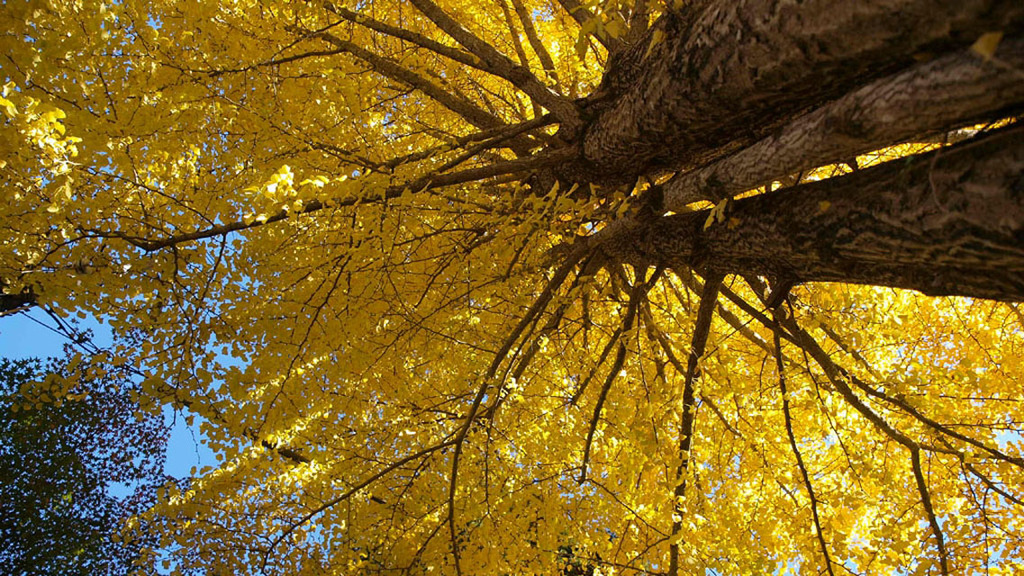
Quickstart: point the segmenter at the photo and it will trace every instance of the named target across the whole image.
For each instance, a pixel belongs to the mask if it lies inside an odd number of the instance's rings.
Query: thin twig
[[[949,572],[948,559],[948,554],[945,545],[944,537],[933,508],[929,491],[922,469],[920,457],[920,448],[914,447],[910,450],[913,470],[919,493],[921,497],[922,505],[925,509],[931,528],[936,540],[940,558],[940,565],[943,576],[948,576]]]
[[[818,500],[815,494],[812,483],[797,443],[793,427],[786,382],[783,359],[781,352],[782,347],[781,342],[780,329],[777,325],[774,334],[775,357],[778,374],[786,431],[810,500],[813,519],[817,536],[825,562],[827,571],[830,576],[834,576],[831,557],[824,536],[820,520],[818,508]]]
[[[627,351],[626,346],[622,339],[622,335],[626,334],[632,329],[640,304],[644,298],[648,289],[657,279],[661,274],[660,268],[648,282],[642,278],[644,272],[642,267],[637,269],[630,295],[626,313],[619,328],[613,336],[613,341],[618,341],[618,349],[599,396],[590,423],[586,440],[579,481],[582,485],[586,480],[593,439],[609,392],[624,363]]]
[[[452,469],[449,482],[448,505],[448,520],[453,556],[457,574],[461,574],[461,557],[459,552],[456,525],[455,498],[457,489],[458,474],[462,450],[467,435],[478,414],[482,403],[500,366],[525,330],[550,302],[555,292],[564,282],[570,272],[582,258],[586,244],[581,242],[578,249],[569,256],[556,272],[526,313],[501,346],[484,376],[462,425],[457,432],[453,445]]]
[[[679,540],[682,527],[683,501],[686,489],[686,479],[695,421],[695,397],[694,386],[698,373],[699,362],[704,354],[722,282],[723,276],[710,274],[706,277],[697,313],[688,361],[683,393],[683,403],[679,434],[679,453],[681,460],[677,470],[677,482],[673,494],[673,519],[670,543],[670,553],[669,576],[679,576]]]

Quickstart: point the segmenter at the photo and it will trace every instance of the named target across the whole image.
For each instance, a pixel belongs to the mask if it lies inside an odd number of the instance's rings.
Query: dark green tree
[[[120,533],[126,518],[149,507],[164,479],[163,470],[168,429],[158,416],[142,415],[132,397],[133,382],[115,369],[98,365],[74,368],[82,378],[68,378],[72,371],[67,364],[54,361],[0,359],[0,542],[0,573],[14,575],[119,575],[128,573],[147,543],[144,529],[127,539]]]

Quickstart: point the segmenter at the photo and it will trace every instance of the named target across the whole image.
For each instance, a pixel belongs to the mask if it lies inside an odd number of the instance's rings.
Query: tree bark
[[[959,295],[1007,301],[1024,301],[1024,128],[1016,127],[952,147],[863,170],[842,177],[794,187],[728,203],[721,218],[707,210],[658,218],[646,225],[633,225],[601,245],[611,259],[637,264],[654,263],[724,274],[761,275],[786,283],[825,282],[832,281],[914,289],[929,295]]]
[[[678,211],[688,203],[701,200],[717,201],[758,187],[779,178],[900,143],[971,124],[1007,117],[1024,104],[1024,74],[1013,74],[1014,69],[1024,70],[1024,39],[1004,39],[998,49],[998,60],[986,59],[971,50],[964,50],[938,58],[869,84],[796,119],[783,128],[753,145],[702,168],[681,174],[665,184],[665,209]]]
[[[969,46],[984,33],[996,30],[1013,36],[1024,30],[1024,4],[1016,0],[880,0],[873,2],[835,2],[831,0],[748,0],[706,2],[687,13],[666,15],[657,24],[665,40],[649,50],[633,50],[610,69],[604,85],[616,87],[593,102],[595,116],[583,132],[581,158],[563,173],[597,182],[627,182],[642,174],[701,166],[754,142],[795,117],[866,83],[908,67],[927,56]]]

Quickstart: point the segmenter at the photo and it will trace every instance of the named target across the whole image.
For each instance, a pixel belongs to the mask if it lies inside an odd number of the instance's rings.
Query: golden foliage
[[[161,531],[172,571],[207,573],[355,574],[402,570],[466,574],[554,574],[570,559],[609,573],[665,572],[670,542],[679,546],[682,573],[769,574],[784,565],[807,573],[825,568],[812,507],[836,572],[920,574],[938,571],[935,537],[922,501],[927,493],[956,573],[1011,573],[1024,556],[1020,508],[1024,316],[1014,305],[846,285],[812,285],[794,290],[794,319],[836,364],[825,368],[788,329],[781,350],[792,422],[788,431],[773,353],[773,320],[764,316],[759,294],[740,278],[728,278],[695,385],[695,423],[683,502],[675,502],[686,361],[700,293],[696,277],[670,272],[643,288],[653,271],[597,266],[565,246],[627,207],[592,193],[532,195],[512,170],[446,187],[434,185],[447,174],[517,161],[512,149],[489,146],[463,158],[481,132],[538,118],[529,96],[503,78],[339,15],[338,7],[320,2],[9,1],[2,12],[3,95],[0,277],[8,294],[30,289],[42,304],[65,316],[94,315],[109,323],[119,336],[110,358],[139,367],[150,405],[186,406],[197,415],[221,466],[200,472],[186,492],[169,487],[162,505],[138,523]],[[503,2],[438,2],[472,34],[530,70],[572,99],[596,90],[605,55],[594,35],[622,36],[631,3],[583,2],[595,19],[584,29],[555,3],[522,0],[556,68],[549,72]],[[406,1],[377,0],[347,5],[373,22],[407,30],[484,66]],[[883,422],[919,446],[926,490],[916,480],[911,451],[844,397],[842,385]],[[528,153],[556,136],[542,126],[517,144]],[[567,251],[579,266],[561,270],[550,259]],[[792,447],[798,447],[815,495],[810,496]],[[423,94],[432,87],[458,100],[446,104]],[[359,56],[352,45],[385,61]]]

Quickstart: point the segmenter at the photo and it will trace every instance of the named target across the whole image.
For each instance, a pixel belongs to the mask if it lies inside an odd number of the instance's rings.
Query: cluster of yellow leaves
[[[507,83],[367,29],[342,23],[319,3],[170,1],[82,2],[9,2],[0,18],[13,34],[2,38],[3,130],[4,237],[0,246],[0,278],[12,292],[28,287],[61,313],[100,316],[119,336],[110,357],[143,370],[146,407],[185,406],[202,418],[205,437],[224,462],[183,489],[171,488],[143,525],[158,528],[175,570],[213,573],[359,574],[390,568],[453,573],[448,505],[454,436],[505,337],[544,290],[553,246],[600,227],[593,214],[627,208],[624,191],[608,207],[559,189],[532,198],[518,183],[486,182],[380,198],[453,160],[472,127],[446,107],[291,29],[325,30],[389,58],[509,123],[532,118],[530,102]],[[558,331],[542,334],[546,314],[510,354],[516,359],[534,354],[527,369],[503,365],[485,403],[498,406],[468,430],[456,490],[456,535],[465,574],[554,573],[568,560],[598,563],[601,572],[664,571],[673,517],[683,380],[662,349],[664,340],[685,363],[699,299],[686,278],[669,273],[651,292],[634,328],[620,331],[630,278],[601,270],[562,288],[547,309],[565,314]],[[678,540],[686,573],[770,573],[786,561],[812,569],[821,565],[808,498],[787,439],[768,329],[723,300],[740,324],[716,319],[698,385],[697,423]],[[845,368],[941,421],[1019,457],[1024,321],[1013,306],[847,286],[813,286],[798,290],[798,319]],[[785,346],[794,431],[814,482],[833,556],[868,573],[914,573],[933,552],[906,451],[864,420],[798,350]],[[997,556],[1008,566],[1024,557],[1015,505],[966,471],[968,462],[1006,490],[1024,485],[1021,470],[958,443],[951,452],[926,455],[929,485],[960,572],[991,568]],[[582,29],[552,2],[525,2],[552,56],[565,93],[582,97],[599,83],[601,52],[592,50],[589,35],[619,35],[626,2],[583,3],[598,18]],[[516,42],[498,2],[438,2],[481,38],[511,56]],[[368,16],[455,44],[403,1],[358,3]],[[628,348],[597,425],[586,481],[579,483],[584,443],[618,341]],[[926,427],[880,401],[866,401],[913,436],[934,441]],[[234,223],[239,228],[153,248],[148,244]],[[512,159],[508,152],[490,151],[466,167]],[[520,37],[530,69],[541,70],[540,59]],[[756,295],[732,279],[728,285],[751,302]],[[724,203],[710,224],[729,225]],[[299,215],[315,201],[323,209]],[[259,226],[284,211],[290,217]]]

